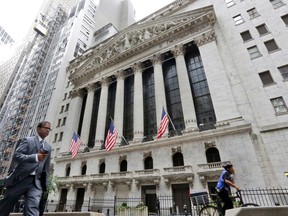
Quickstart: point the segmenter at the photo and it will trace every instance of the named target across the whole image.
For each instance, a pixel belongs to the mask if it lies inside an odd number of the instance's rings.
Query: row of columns
[[[198,131],[195,109],[184,55],[184,49],[183,45],[177,45],[170,49],[175,58],[179,85],[180,94],[185,124],[185,128],[184,132],[193,131]],[[144,129],[143,91],[142,76],[143,68],[141,67],[141,63],[136,63],[130,67],[134,70],[134,121],[133,125],[134,131],[134,141],[140,141],[143,139]],[[153,65],[154,69],[155,97],[156,108],[157,126],[160,124],[163,105],[166,110],[166,102],[164,80],[162,69],[162,62],[160,53],[151,57],[151,61]],[[95,145],[100,147],[105,139],[105,127],[108,98],[108,92],[109,82],[108,78],[102,78],[101,82],[102,86],[99,105],[95,141]],[[124,88],[125,78],[124,71],[122,70],[116,72],[117,83],[115,105],[114,121],[119,137],[117,142],[119,143],[122,135],[123,129],[124,103]],[[87,85],[88,93],[81,132],[81,141],[88,144],[89,133],[91,121],[93,102],[95,90],[94,85]],[[226,88],[226,92],[229,97],[225,99],[234,109],[232,113],[234,117],[239,114],[235,105],[236,105],[227,76],[222,76],[222,88]],[[204,66],[208,81],[210,76],[215,78],[215,68],[219,67],[219,68],[223,69],[223,62],[218,58],[219,62],[214,62],[214,68]],[[208,47],[210,52],[213,51],[218,53],[216,42],[214,37],[209,37],[208,46],[206,46],[206,43],[201,44],[202,47]],[[76,129],[79,121],[79,116],[78,108],[75,108],[71,113],[71,118],[76,118],[73,122],[72,128]],[[72,99],[73,103],[75,107],[81,107],[80,99],[77,97]],[[224,106],[222,107],[223,102],[221,102],[219,109],[215,110],[217,119],[219,120],[217,113],[222,120],[222,112],[216,112],[219,110],[223,110]],[[215,102],[224,100],[222,96],[217,96],[217,92],[216,90],[215,98],[213,98],[213,93],[210,93]],[[204,49],[204,54],[209,55],[208,50]],[[199,50],[202,57],[201,49]],[[79,94],[74,95],[79,97]]]
[[[186,131],[193,130],[198,130],[196,119],[196,115],[189,81],[189,78],[184,57],[184,50],[183,46],[175,46],[172,51],[175,57],[180,92]],[[143,140],[144,128],[144,109],[142,76],[143,70],[141,62],[136,62],[131,67],[134,72],[134,119],[133,123],[134,133],[134,141],[139,141]],[[162,64],[161,55],[158,54],[151,57],[151,61],[153,65],[154,69],[155,97],[156,109],[157,125],[159,126],[161,120],[162,106],[166,109],[166,101],[164,79],[162,69]],[[102,87],[101,91],[96,130],[95,142],[95,146],[101,146],[104,140],[108,97],[109,79],[107,78],[102,78],[101,83]],[[116,92],[114,122],[119,135],[118,142],[120,142],[123,130],[124,102],[124,91],[125,75],[123,70],[116,72],[117,83]],[[87,145],[89,137],[89,133],[91,122],[92,113],[95,90],[95,85],[90,84],[86,87],[88,92],[81,131],[81,141]],[[79,100],[80,94],[76,94],[71,101],[78,102],[77,107],[81,107]],[[81,112],[73,113],[73,118]],[[73,128],[77,128],[76,124]]]

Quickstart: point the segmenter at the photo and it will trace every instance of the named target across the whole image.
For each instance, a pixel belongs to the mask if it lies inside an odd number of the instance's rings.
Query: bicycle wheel
[[[209,205],[205,206],[200,210],[200,211],[199,215],[202,216],[222,216],[222,214],[218,211],[217,207]]]
[[[254,203],[246,203],[241,206],[243,207],[259,207],[259,205]]]

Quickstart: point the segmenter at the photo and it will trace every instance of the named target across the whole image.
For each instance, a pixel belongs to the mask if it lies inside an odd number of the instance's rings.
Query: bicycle
[[[199,213],[199,216],[224,216],[222,212],[222,202],[220,197],[216,194],[210,194],[211,198],[216,204],[216,206],[209,204],[203,206],[205,207],[202,207]],[[241,192],[237,190],[236,194],[237,195],[232,197],[234,198],[238,198],[239,200],[239,207],[256,207],[260,205],[253,203],[244,203],[242,197]]]

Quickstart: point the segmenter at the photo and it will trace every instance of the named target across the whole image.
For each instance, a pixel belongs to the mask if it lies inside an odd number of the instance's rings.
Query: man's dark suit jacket
[[[40,150],[41,145],[39,141],[38,136],[29,137],[23,138],[17,147],[14,153],[13,158],[14,169],[12,171],[5,179],[5,187],[11,187],[16,184],[29,175],[34,171],[36,171],[35,179],[35,183],[38,189],[41,189],[45,191],[48,187],[49,174],[49,170],[51,150],[51,146],[45,141],[44,142],[45,149],[49,152],[45,160],[40,162],[36,162],[36,155]]]

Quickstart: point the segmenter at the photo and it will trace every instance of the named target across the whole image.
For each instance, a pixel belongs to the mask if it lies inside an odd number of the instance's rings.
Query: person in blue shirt
[[[232,209],[233,207],[233,203],[230,197],[229,196],[231,192],[230,186],[234,187],[238,191],[241,189],[234,183],[231,175],[234,174],[234,169],[232,164],[231,163],[227,163],[223,165],[223,167],[224,169],[217,183],[216,190],[219,196],[223,202],[224,204],[222,209],[223,211],[223,215],[225,215],[225,211],[228,209]]]

